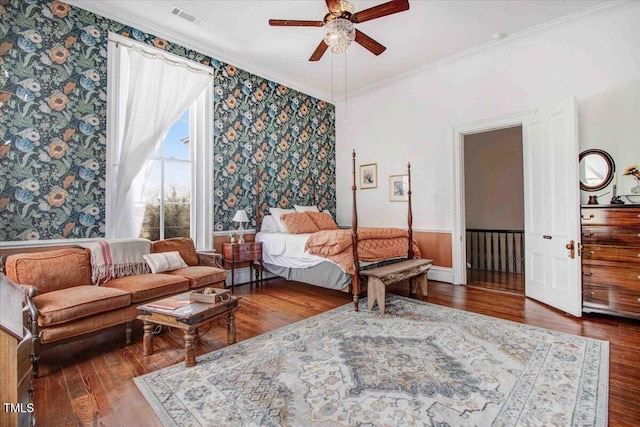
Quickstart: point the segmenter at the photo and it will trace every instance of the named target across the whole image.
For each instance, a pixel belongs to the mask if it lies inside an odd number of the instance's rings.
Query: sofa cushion
[[[40,294],[77,286],[91,285],[91,273],[90,254],[88,250],[79,248],[64,249],[31,253],[14,254],[7,258],[5,267],[7,276],[15,282],[21,284],[27,284],[35,286]]]
[[[64,323],[40,329],[39,334],[41,344],[51,343],[57,341],[74,337],[124,323],[136,319],[139,313],[136,305],[128,305],[128,306],[102,313],[94,316],[90,316]]]
[[[131,293],[131,303],[135,303],[155,299],[189,290],[189,281],[183,277],[167,274],[142,274],[140,275],[128,276],[115,279],[108,282],[101,286],[125,291]]]
[[[38,321],[39,326],[44,327],[63,323],[89,316],[128,306],[132,300],[129,292],[91,285],[82,285],[48,292],[35,296],[33,300],[39,312]]]
[[[189,287],[192,289],[215,284],[224,281],[227,276],[227,271],[219,268],[206,266],[191,266],[185,268],[174,270],[168,273],[168,274],[180,276],[187,278],[189,282]]]
[[[187,265],[193,266],[198,264],[198,258],[193,240],[189,238],[178,237],[180,238],[173,238],[162,240],[152,242],[151,252],[154,253],[178,251],[180,255]]]

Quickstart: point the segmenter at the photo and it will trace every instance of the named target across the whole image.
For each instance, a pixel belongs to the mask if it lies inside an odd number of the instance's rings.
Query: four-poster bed
[[[407,168],[408,182],[408,230],[393,228],[367,228],[358,230],[357,191],[356,178],[356,154],[354,149],[352,156],[352,225],[350,229],[338,229],[329,213],[319,212],[316,206],[296,206],[297,210],[291,209],[269,208],[270,214],[265,214],[267,207],[261,201],[260,193],[261,185],[259,171],[256,182],[256,241],[262,242],[263,250],[263,266],[266,271],[288,279],[352,293],[355,310],[359,309],[359,297],[362,291],[361,278],[361,270],[381,265],[420,257],[420,252],[413,238],[412,222],[411,177],[410,163]]]

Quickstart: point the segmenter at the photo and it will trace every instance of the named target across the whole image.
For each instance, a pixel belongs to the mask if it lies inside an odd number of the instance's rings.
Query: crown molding
[[[407,78],[424,71],[437,68],[473,55],[480,54],[493,49],[538,35],[551,30],[567,26],[577,22],[583,21],[592,17],[640,6],[640,2],[635,0],[619,0],[604,2],[590,8],[564,16],[507,36],[499,40],[487,42],[483,44],[460,52],[430,63],[379,81],[352,91],[348,91],[346,95],[348,97],[363,94]],[[335,99],[335,101],[343,101],[346,96],[342,95]]]
[[[446,65],[474,55],[479,54],[538,35],[542,33],[588,19],[592,17],[640,6],[640,2],[633,0],[623,0],[607,1],[587,9],[555,19],[519,32],[513,33],[502,39],[487,42],[480,45],[441,59],[406,71],[357,89],[345,92],[346,94],[336,95],[322,91],[298,81],[284,81],[273,75],[271,71],[246,62],[232,55],[222,54],[206,46],[201,46],[166,28],[154,24],[146,20],[140,20],[134,21],[111,12],[108,7],[108,2],[102,2],[86,0],[66,0],[69,4],[151,34],[164,38],[169,41],[189,49],[214,58],[222,62],[229,63],[253,74],[271,81],[281,83],[294,90],[334,104],[341,102],[346,98],[366,93],[410,77],[419,73]]]

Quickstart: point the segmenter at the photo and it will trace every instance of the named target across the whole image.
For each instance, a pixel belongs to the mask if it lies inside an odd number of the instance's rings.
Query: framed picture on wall
[[[391,175],[389,181],[389,200],[393,202],[401,202],[408,201],[408,175]]]
[[[377,163],[370,164],[360,165],[360,189],[368,189],[377,188],[377,181],[378,183],[377,174]]]

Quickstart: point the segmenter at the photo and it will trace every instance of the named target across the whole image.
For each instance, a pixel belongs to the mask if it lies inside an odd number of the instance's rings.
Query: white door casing
[[[580,241],[578,167],[577,114],[575,100],[571,98],[550,109],[542,110],[523,126],[525,207],[525,291],[527,296],[578,317],[581,317],[581,297],[580,260],[578,246]],[[570,250],[565,246],[574,241],[574,258],[569,258]]]
[[[466,284],[466,239],[464,181],[464,137],[468,135],[498,130],[518,126],[523,126],[523,134],[525,124],[531,120],[536,114],[538,110],[530,110],[476,121],[457,125],[453,128],[454,154],[454,163],[453,167],[454,173],[454,230],[452,237],[453,284]]]
[[[581,316],[581,289],[579,249],[579,206],[577,120],[575,100],[570,99],[549,110],[532,110],[453,126],[454,156],[454,231],[452,236],[453,260],[453,284],[466,284],[466,257],[464,187],[464,163],[463,152],[464,136],[472,134],[516,126],[523,126],[523,154],[525,209],[525,287],[527,296],[576,316]],[[575,243],[575,259],[570,259],[565,245],[572,239]]]

